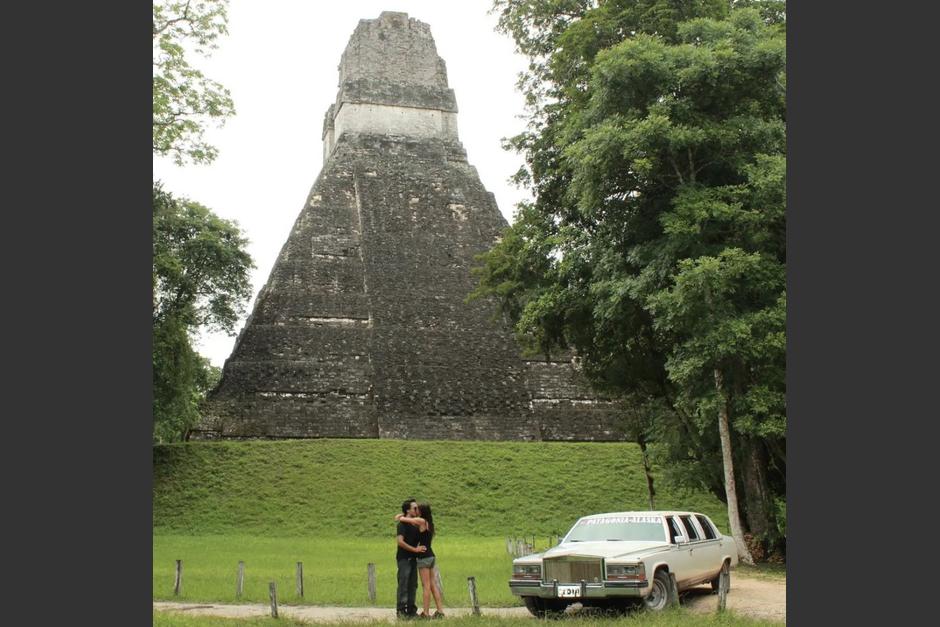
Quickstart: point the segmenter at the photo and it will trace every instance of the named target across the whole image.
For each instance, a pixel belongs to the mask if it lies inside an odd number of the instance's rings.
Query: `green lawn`
[[[764,563],[759,563],[753,566],[749,566],[744,564],[739,564],[737,569],[740,574],[745,576],[772,581],[786,581],[786,564]]]
[[[376,565],[376,606],[394,608],[396,583],[395,546],[391,524],[388,538],[266,538],[254,536],[203,536],[159,535],[153,537],[153,599],[237,603],[235,586],[238,560],[245,561],[244,591],[241,602],[267,602],[269,581],[276,581],[279,600],[289,604],[333,605],[355,607],[369,605],[367,567],[370,562]],[[469,606],[467,577],[475,576],[479,601],[486,606],[505,606],[522,605],[509,591],[507,583],[511,570],[511,557],[506,551],[505,540],[497,538],[461,538],[441,535],[433,542],[442,578],[446,605]],[[183,560],[183,582],[180,597],[173,596],[175,559]],[[297,597],[295,573],[297,561],[303,562],[304,580],[304,599]]]

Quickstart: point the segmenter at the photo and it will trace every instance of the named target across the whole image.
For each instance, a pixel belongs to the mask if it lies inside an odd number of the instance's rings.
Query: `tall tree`
[[[182,198],[175,198],[156,183],[153,190],[153,399],[155,440],[181,439],[198,418],[198,404],[218,378],[218,373],[191,347],[191,335],[201,328],[216,329],[232,333],[250,295],[249,271],[254,266],[246,250],[247,242],[236,223],[219,218],[202,205]]]
[[[192,55],[208,57],[217,46],[217,37],[227,33],[227,0],[161,0],[153,3],[153,154],[172,156],[177,164],[211,162],[217,155],[217,149],[202,138],[207,124],[214,122],[221,126],[226,118],[236,113],[229,90],[217,82],[208,78],[189,61]]]
[[[217,381],[220,372],[192,348],[192,338],[203,328],[223,330],[231,334],[250,294],[248,271],[253,265],[246,251],[247,241],[235,223],[220,219],[204,206],[183,198],[175,198],[155,182],[153,189],[153,432],[155,441],[182,439],[199,417],[199,404]],[[191,64],[192,55],[207,58],[216,47],[218,37],[227,33],[227,0],[160,0],[153,3],[153,154],[171,156],[178,165],[210,163],[217,155],[217,149],[204,140],[204,129],[213,122],[220,125],[235,112],[229,91]]]
[[[499,244],[482,257],[478,294],[496,295],[524,343],[545,351],[571,346],[581,355],[585,372],[596,386],[628,395],[665,400],[672,409],[658,417],[660,435],[671,424],[684,443],[668,436],[665,449],[699,466],[719,463],[720,472],[702,472],[701,481],[725,497],[742,560],[750,560],[738,511],[738,484],[743,485],[749,530],[771,544],[777,540],[772,498],[785,492],[785,409],[783,405],[785,277],[785,57],[783,12],[730,7],[727,2],[664,0],[612,0],[601,2],[496,0],[501,30],[513,35],[520,50],[531,57],[530,69],[520,82],[530,105],[529,130],[509,142],[527,158],[518,180],[532,187],[536,201],[523,207]],[[772,462],[764,475],[752,471],[761,461]]]

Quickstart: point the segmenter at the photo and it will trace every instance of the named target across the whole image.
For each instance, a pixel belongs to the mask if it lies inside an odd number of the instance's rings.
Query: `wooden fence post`
[[[719,575],[718,598],[718,612],[723,612],[726,608],[727,595],[729,590],[730,576],[725,567],[723,567]]]
[[[269,592],[271,611],[271,616],[274,618],[278,618],[278,606],[277,601],[276,582],[272,581],[269,584]]]
[[[300,598],[304,597],[303,567],[302,562],[301,562],[296,562],[296,586],[297,594]]]
[[[239,561],[238,564],[236,580],[236,598],[240,599],[243,593],[244,581],[244,561]]]
[[[175,573],[174,592],[174,596],[179,596],[181,587],[182,579],[182,560],[177,559],[175,562]]]
[[[441,577],[440,572],[436,564],[433,569],[433,574],[435,578],[435,584],[437,588],[441,595],[442,602],[445,602],[444,590]]]
[[[478,603],[475,581],[475,577],[471,576],[468,579],[468,586],[472,611],[472,615],[479,616],[480,614],[479,601]]]
[[[375,604],[376,600],[376,572],[374,563],[368,563],[367,567],[368,577],[368,591],[369,599],[372,604]]]

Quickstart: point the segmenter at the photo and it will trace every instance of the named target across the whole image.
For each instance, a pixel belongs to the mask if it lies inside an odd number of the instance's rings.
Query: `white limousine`
[[[669,574],[674,575],[678,591],[707,582],[717,589],[720,574],[739,563],[733,538],[721,534],[709,518],[701,513],[673,511],[641,511],[597,514],[580,518],[558,545],[542,553],[528,555],[514,560],[510,591],[520,596],[531,613],[539,617],[562,612],[571,603],[578,602],[586,606],[622,606],[642,602],[651,610],[662,610],[674,600]]]

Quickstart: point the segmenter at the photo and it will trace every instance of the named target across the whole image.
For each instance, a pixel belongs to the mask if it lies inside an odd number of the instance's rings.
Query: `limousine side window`
[[[670,543],[675,544],[676,542],[676,536],[684,534],[681,528],[678,520],[673,516],[668,517],[669,525]]]
[[[700,540],[699,534],[696,528],[689,515],[684,515],[679,518],[681,518],[688,533],[688,537],[689,541],[695,541]]]
[[[716,532],[707,519],[700,515],[696,515],[696,518],[700,525],[705,535],[706,539],[712,540],[717,538]]]

